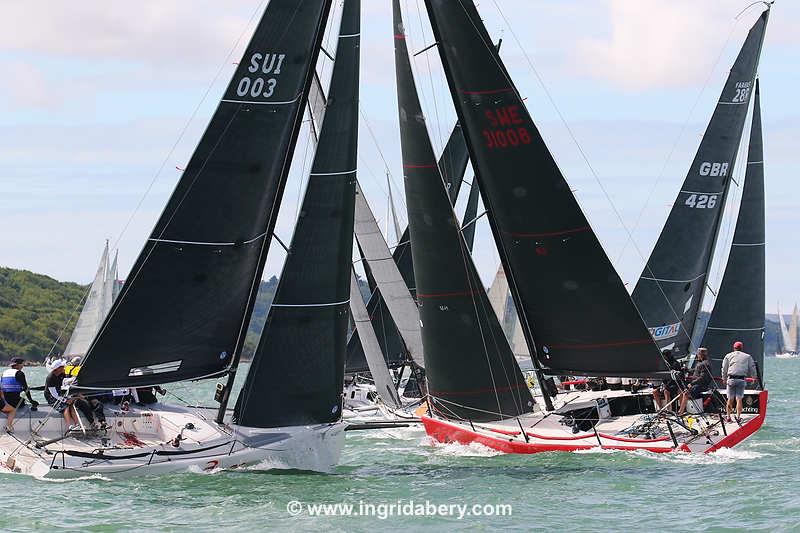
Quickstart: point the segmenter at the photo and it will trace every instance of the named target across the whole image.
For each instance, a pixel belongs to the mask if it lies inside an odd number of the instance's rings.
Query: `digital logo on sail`
[[[674,324],[661,326],[653,328],[648,328],[654,340],[658,341],[674,337],[679,334],[680,328],[680,322]]]

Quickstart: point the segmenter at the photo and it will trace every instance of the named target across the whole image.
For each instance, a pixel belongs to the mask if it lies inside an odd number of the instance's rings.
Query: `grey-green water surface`
[[[621,452],[551,453],[532,455],[498,455],[485,448],[432,444],[420,427],[348,433],[341,465],[330,475],[273,471],[241,471],[173,474],[118,481],[95,478],[64,482],[42,481],[19,475],[0,475],[0,491],[7,499],[0,509],[0,528],[4,531],[57,530],[96,531],[241,531],[284,530],[303,531],[472,530],[572,530],[576,531],[663,530],[692,531],[800,531],[800,412],[800,360],[768,359],[765,364],[770,398],[766,423],[758,433],[734,449],[707,456]],[[170,390],[186,400],[200,399],[210,406],[214,383],[175,385]],[[310,516],[309,504],[353,504],[350,516]],[[453,516],[406,516],[410,512],[426,513],[438,505],[466,505],[466,515],[459,519],[456,507]],[[474,516],[472,507],[488,505],[511,505],[495,509],[506,516]],[[29,369],[31,385],[43,380],[44,369]],[[290,502],[300,502],[300,513],[295,517],[286,509]]]

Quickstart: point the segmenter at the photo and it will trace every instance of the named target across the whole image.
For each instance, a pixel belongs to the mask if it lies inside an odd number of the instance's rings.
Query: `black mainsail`
[[[305,195],[281,277],[247,377],[234,410],[234,421],[241,425],[261,428],[328,423],[340,419],[351,288],[352,249],[357,156],[360,37],[360,0],[345,0],[327,106]]]
[[[466,0],[425,0],[460,123],[464,128],[470,155],[488,217],[527,343],[536,365],[549,373],[630,376],[657,375],[666,369],[660,354],[634,306],[623,284],[586,219],[525,107],[490,38],[473,3]]]
[[[714,253],[715,240],[720,223],[748,110],[769,13],[767,8],[752,27],[731,70],[695,157],[656,245],[633,292],[633,298],[658,347],[671,347],[676,355],[686,355],[691,349],[691,341],[697,315],[706,286],[710,263]]]
[[[722,360],[731,349],[735,341],[742,341],[746,351],[755,358],[759,372],[763,372],[765,319],[765,220],[763,150],[759,87],[757,79],[746,170],[740,208],[725,272],[703,340],[702,345],[708,348],[714,376],[720,377]]]
[[[235,367],[242,349],[302,117],[305,102],[329,10],[331,0],[271,0],[210,123],[85,359],[76,384],[85,388],[109,388],[150,385],[211,376]]]
[[[474,420],[496,420],[519,415],[533,410],[532,398],[490,304],[461,233],[446,186],[437,165],[418,97],[407,50],[399,0],[393,0],[395,55],[402,154],[409,226],[422,334],[430,408],[443,417]]]

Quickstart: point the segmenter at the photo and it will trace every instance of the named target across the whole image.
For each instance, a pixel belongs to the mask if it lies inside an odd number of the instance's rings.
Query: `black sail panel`
[[[425,365],[431,408],[443,417],[477,420],[495,420],[518,415],[532,410],[532,398],[490,304],[463,238],[443,180],[436,163],[415,86],[406,46],[399,1],[393,0],[395,52],[402,153],[407,208],[424,350]]]
[[[684,355],[690,351],[694,325],[705,288],[716,235],[720,222],[745,122],[769,12],[767,9],[751,29],[731,70],[687,176],[676,199],[666,223],[633,292],[633,299],[659,347],[672,347],[675,355]]]
[[[765,220],[763,150],[759,87],[757,81],[744,185],[737,221],[726,269],[702,344],[708,348],[714,376],[721,377],[722,358],[731,351],[734,341],[743,341],[744,350],[754,357],[759,370],[763,372],[764,351],[765,305]]]
[[[268,317],[234,413],[234,420],[241,425],[251,427],[273,427],[328,423],[340,419],[351,287],[352,250],[357,156],[360,35],[360,0],[345,0],[326,111],[308,183],[289,251]]]
[[[229,367],[242,347],[297,136],[310,80],[331,0],[271,0],[228,87],[203,136],[89,352],[77,380],[80,387],[109,388],[162,383],[213,375]]]
[[[527,342],[542,368],[551,373],[632,376],[658,374],[666,370],[662,359],[619,277],[586,219],[516,90],[472,2],[464,0],[425,0],[456,108],[464,131],[483,200]]]
[[[392,368],[399,367],[408,360],[404,343],[379,290],[373,292],[367,304],[367,309],[387,363]],[[468,162],[468,154],[462,130],[457,122],[438,161],[438,165],[447,186],[451,202],[455,203],[463,182],[463,178]],[[394,260],[413,297],[416,297],[412,255],[408,228],[406,228],[392,254]],[[366,372],[366,358],[357,331],[349,338],[346,373]]]

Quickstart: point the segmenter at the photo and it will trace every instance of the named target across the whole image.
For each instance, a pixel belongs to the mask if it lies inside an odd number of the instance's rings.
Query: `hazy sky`
[[[209,119],[265,3],[258,0],[141,0],[134,2],[89,0],[3,3],[0,34],[0,265],[33,270],[64,280],[87,282],[92,278],[105,238],[119,244],[121,271],[126,274],[160,212]],[[633,287],[684,178],[730,66],[747,31],[763,8],[755,6],[734,20],[750,0],[705,1],[687,0],[480,0],[479,9],[492,36],[503,39],[502,55],[538,126],[623,279]],[[800,3],[782,0],[773,8],[760,66],[767,187],[767,309],[773,311],[779,298],[786,308],[800,298],[800,278],[795,268],[800,199],[795,160],[800,124],[797,89],[800,85]],[[363,0],[362,55],[360,181],[383,224],[386,216],[385,157],[396,197],[402,199],[389,0]],[[413,59],[433,142],[439,150],[456,118],[435,49]],[[301,133],[277,231],[285,242],[290,239],[303,179],[312,158],[306,131]],[[417,51],[433,42],[421,0],[403,0],[410,50]],[[484,221],[479,227],[476,248],[477,263],[487,284],[499,262]],[[578,148],[578,144],[622,215],[621,224]],[[279,273],[284,254],[274,246],[267,267],[268,275]],[[322,62],[323,78],[330,70],[330,61]],[[338,24],[339,1],[330,26]],[[633,233],[635,246],[628,242],[626,228]]]

